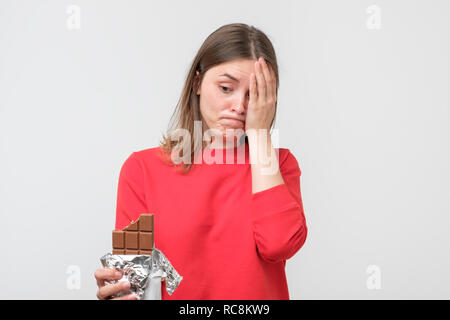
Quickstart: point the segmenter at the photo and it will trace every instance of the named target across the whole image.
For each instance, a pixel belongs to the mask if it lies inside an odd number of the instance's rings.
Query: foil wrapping
[[[137,299],[142,299],[150,279],[153,277],[159,276],[166,281],[166,290],[171,296],[175,289],[177,288],[183,277],[179,275],[168,260],[160,250],[154,248],[151,255],[114,255],[108,253],[101,257],[100,260],[103,267],[115,268],[123,271],[123,277],[119,280],[115,280],[105,281],[106,284],[111,284],[126,280],[130,282],[130,289],[127,291],[122,291],[118,294],[111,297],[117,297],[129,294],[132,292],[136,293]]]

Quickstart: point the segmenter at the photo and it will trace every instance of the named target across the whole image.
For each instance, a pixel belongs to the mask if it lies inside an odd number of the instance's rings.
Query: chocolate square
[[[120,230],[114,230],[112,235],[113,247],[113,248],[117,249],[121,249],[125,248],[125,232]]]
[[[127,232],[125,235],[125,248],[128,249],[138,249],[139,247],[139,243],[138,232]]]
[[[153,247],[153,233],[151,232],[139,232],[139,248],[143,250],[151,250]]]
[[[139,230],[142,231],[153,231],[153,214],[141,214],[139,218]]]

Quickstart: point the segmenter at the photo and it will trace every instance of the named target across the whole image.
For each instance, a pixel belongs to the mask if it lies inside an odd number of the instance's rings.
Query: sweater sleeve
[[[125,161],[120,171],[118,185],[116,211],[116,219],[115,228],[120,230],[130,224],[131,220],[136,221],[141,214],[147,212],[144,189],[144,173],[135,152],[133,152]]]
[[[251,216],[254,235],[258,252],[261,258],[269,262],[277,262],[289,259],[303,246],[307,236],[307,229],[300,189],[300,178],[301,172],[296,159],[288,149],[288,154],[284,161],[280,164],[280,171],[285,183],[256,193],[252,194],[251,205]]]

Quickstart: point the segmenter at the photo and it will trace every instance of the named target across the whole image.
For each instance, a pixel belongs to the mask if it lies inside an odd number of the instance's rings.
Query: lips
[[[233,118],[224,118],[224,119],[226,122],[232,124],[230,125],[239,126],[243,126],[244,122],[245,121]]]
[[[230,117],[225,117],[225,119],[230,120],[235,120],[238,121],[243,122],[245,121],[238,118]]]

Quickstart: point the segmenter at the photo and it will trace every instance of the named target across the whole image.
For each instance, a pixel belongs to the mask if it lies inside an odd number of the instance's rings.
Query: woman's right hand
[[[128,291],[130,287],[129,281],[123,281],[112,284],[105,284],[105,281],[119,280],[123,277],[122,270],[105,267],[106,268],[101,268],[95,271],[94,275],[97,281],[98,288],[97,294],[97,298],[101,300],[107,300],[105,299],[116,300],[134,300],[138,297],[133,293],[119,297],[111,298],[112,295],[115,295],[122,291]]]

